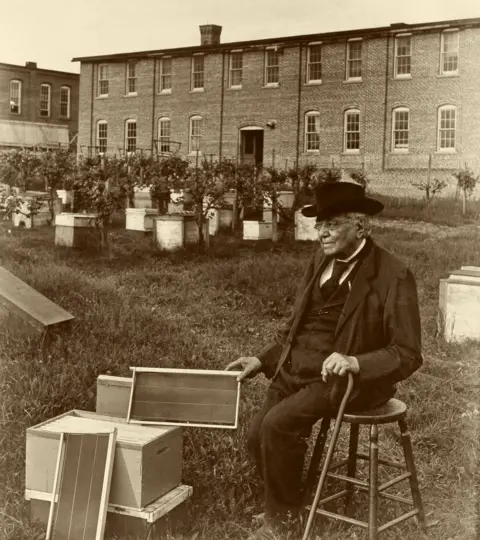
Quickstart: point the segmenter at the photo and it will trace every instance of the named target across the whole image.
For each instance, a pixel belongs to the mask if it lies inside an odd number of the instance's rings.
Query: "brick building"
[[[55,147],[68,145],[78,132],[79,74],[38,68],[36,62],[26,62],[25,66],[0,63],[0,149],[13,148]]]
[[[261,163],[281,167],[310,162],[327,167],[334,163],[348,171],[364,169],[379,190],[402,190],[413,181],[426,178],[429,168],[436,177],[448,176],[464,164],[480,171],[480,22],[479,18],[419,24],[395,24],[385,27],[229,43],[220,43],[221,26],[205,25],[200,27],[201,44],[197,46],[72,59],[81,62],[79,120],[79,149],[115,153],[137,150],[164,152],[178,150],[194,159],[197,148],[201,155]]]

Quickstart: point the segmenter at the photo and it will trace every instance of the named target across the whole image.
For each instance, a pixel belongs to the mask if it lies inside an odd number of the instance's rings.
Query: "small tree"
[[[73,184],[73,176],[75,168],[75,156],[66,150],[60,149],[58,150],[45,152],[40,155],[39,162],[36,171],[37,176],[44,180],[46,190],[48,194],[48,202],[51,219],[53,223],[55,218],[54,203],[57,198],[57,189],[70,189]]]
[[[437,194],[441,193],[446,186],[447,186],[447,182],[444,180],[440,180],[434,177],[433,179],[429,178],[425,181],[417,183],[412,183],[412,185],[416,187],[420,190],[424,192],[425,202],[427,208],[429,209],[431,206],[434,198]]]
[[[165,209],[170,199],[170,190],[173,189],[175,190],[180,189],[184,186],[184,181],[188,174],[189,166],[189,162],[177,155],[171,155],[158,162],[152,166],[151,184],[150,191],[152,199],[159,210]]]
[[[125,161],[119,159],[94,157],[96,158],[83,158],[79,161],[74,181],[74,198],[75,210],[95,213],[95,226],[100,230],[101,240],[101,249],[109,247],[108,236],[112,216],[115,211],[123,209],[127,190],[128,182]]]
[[[224,203],[224,197],[227,191],[234,186],[234,177],[231,173],[231,168],[222,163],[210,161],[203,159],[199,166],[191,167],[186,171],[183,186],[192,194],[194,213],[198,229],[199,237],[199,245],[203,248],[205,244],[204,229],[205,224],[209,215],[213,209],[219,209]]]
[[[364,171],[355,171],[350,174],[351,178],[365,189],[366,189],[370,181]]]
[[[459,190],[463,191],[462,214],[465,215],[466,211],[466,201],[468,197],[472,195],[479,177],[474,175],[473,171],[466,167],[462,169],[452,175],[457,179],[457,185]]]
[[[0,153],[0,163],[2,170],[2,176],[9,185],[18,187],[22,191],[28,190],[31,182],[35,176],[35,173],[39,165],[40,161],[36,153],[26,150],[18,151],[17,150],[4,153]]]
[[[323,168],[319,170],[317,178],[318,178],[318,182],[338,182],[342,180],[342,170],[334,166],[330,168]]]

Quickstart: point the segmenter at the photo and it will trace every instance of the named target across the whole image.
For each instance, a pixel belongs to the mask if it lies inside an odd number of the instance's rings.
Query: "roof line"
[[[79,73],[70,72],[50,69],[46,68],[30,67],[23,65],[12,64],[0,62],[0,70],[4,66],[9,68],[22,69],[28,71],[34,71],[32,70],[43,72],[54,73],[66,75],[70,75],[79,77]]]
[[[195,51],[213,52],[219,50],[228,49],[233,47],[261,45],[278,42],[289,43],[301,41],[307,41],[322,38],[337,38],[368,33],[372,34],[395,33],[402,31],[418,29],[429,29],[441,27],[457,26],[480,25],[480,18],[470,18],[452,20],[410,24],[406,23],[395,23],[388,26],[349,30],[290,36],[277,37],[221,43],[216,45],[203,45],[158,49],[139,51],[80,57],[74,57],[71,62],[84,61],[97,61],[109,59],[113,60],[117,59],[134,58],[172,53],[185,53]]]

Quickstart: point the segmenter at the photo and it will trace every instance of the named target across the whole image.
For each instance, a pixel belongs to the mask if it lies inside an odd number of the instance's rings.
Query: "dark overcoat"
[[[412,272],[396,257],[370,240],[373,247],[361,262],[353,281],[335,331],[334,346],[332,351],[357,357],[361,371],[355,377],[356,395],[360,391],[377,393],[380,389],[386,396],[393,395],[396,383],[407,378],[422,365],[421,342],[421,327],[416,283]],[[288,355],[298,327],[306,308],[313,287],[329,261],[320,248],[311,259],[300,283],[291,316],[281,327],[275,340],[266,347],[258,356],[262,363],[262,369],[267,377],[274,378]]]

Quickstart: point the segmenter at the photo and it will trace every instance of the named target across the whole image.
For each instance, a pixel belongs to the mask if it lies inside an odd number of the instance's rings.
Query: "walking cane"
[[[313,502],[310,508],[309,514],[302,540],[309,540],[313,525],[317,509],[331,462],[340,430],[346,406],[353,387],[353,377],[351,373],[348,373],[348,382],[346,390],[342,400],[336,417],[334,429],[331,437],[329,446],[318,484]]]

